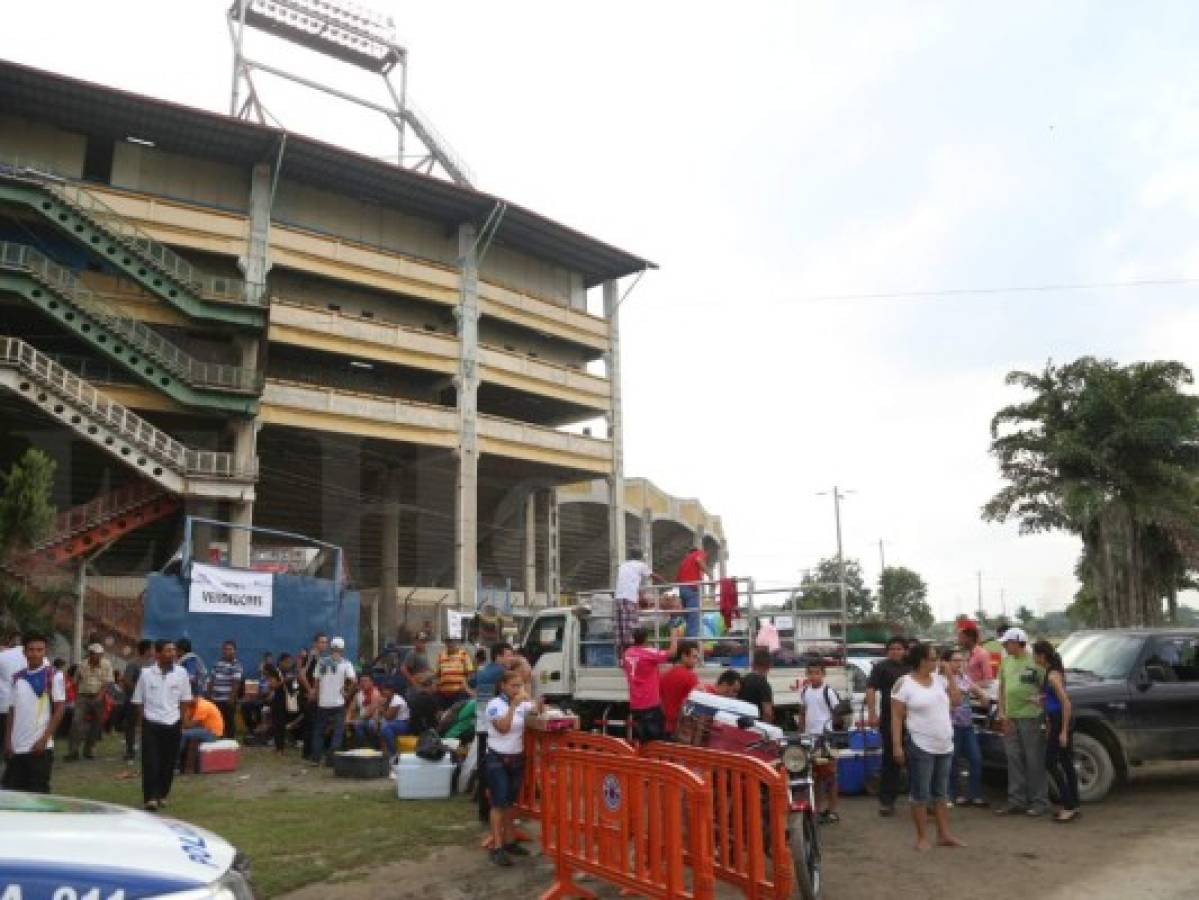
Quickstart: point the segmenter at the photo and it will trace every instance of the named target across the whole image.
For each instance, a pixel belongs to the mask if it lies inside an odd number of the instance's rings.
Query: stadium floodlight
[[[264,106],[253,77],[256,71],[279,77],[385,115],[398,131],[398,163],[405,166],[405,135],[410,129],[425,150],[410,167],[431,174],[435,163],[457,184],[472,185],[473,176],[468,166],[434,127],[428,117],[414,109],[407,96],[407,50],[397,43],[394,19],[346,0],[233,0],[226,15],[234,53],[230,115],[241,118],[255,117],[262,124],[268,116],[278,122]],[[317,79],[251,59],[244,50],[245,32],[248,27],[381,76],[392,103],[388,107],[338,88]],[[399,88],[390,80],[398,74]]]
[[[244,3],[244,24],[372,72],[386,75],[400,60],[405,52],[396,43],[394,20],[382,14],[351,3],[333,3],[326,0],[234,0],[230,12],[230,17],[242,20]]]

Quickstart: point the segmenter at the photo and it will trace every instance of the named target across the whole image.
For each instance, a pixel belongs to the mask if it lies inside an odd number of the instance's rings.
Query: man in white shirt
[[[9,712],[5,722],[4,753],[7,763],[1,787],[10,790],[49,793],[53,756],[53,735],[64,714],[66,694],[64,676],[45,661],[47,641],[43,635],[31,633],[25,636],[23,649],[26,666],[11,677],[8,684]]]
[[[180,747],[184,704],[190,703],[193,698],[189,676],[184,667],[175,665],[176,645],[172,640],[160,639],[155,641],[156,664],[144,668],[134,690],[132,702],[142,717],[142,781],[144,806],[149,811],[156,811],[165,806],[171,787]]]
[[[628,559],[618,566],[614,599],[614,626],[618,658],[623,658],[624,651],[633,645],[633,634],[638,622],[638,607],[641,590],[650,580],[658,577],[643,560],[642,551],[632,548],[628,553]]]
[[[0,679],[0,740],[2,740],[5,730],[5,722],[11,703],[12,680],[16,673],[25,668],[27,664],[23,650],[20,632],[11,632],[4,643],[0,645]]]
[[[345,724],[345,709],[347,697],[356,685],[356,675],[353,665],[343,658],[345,644],[344,639],[335,636],[330,642],[330,655],[323,657],[317,662],[314,673],[317,691],[317,703],[310,763],[318,767],[325,758],[325,734],[327,729],[333,730],[329,749],[331,765],[331,754],[340,751],[344,740]]]

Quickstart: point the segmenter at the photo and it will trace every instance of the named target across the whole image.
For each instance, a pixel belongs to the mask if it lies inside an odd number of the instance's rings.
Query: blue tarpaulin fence
[[[360,604],[358,592],[342,590],[331,580],[302,575],[278,574],[273,575],[273,601],[271,617],[215,613],[193,613],[188,610],[189,581],[181,576],[156,574],[148,576],[143,631],[148,639],[189,637],[194,649],[209,666],[219,657],[221,643],[229,639],[236,641],[239,657],[249,674],[256,671],[263,652],[296,654],[299,649],[309,647],[315,632],[345,638],[347,659],[357,660]]]

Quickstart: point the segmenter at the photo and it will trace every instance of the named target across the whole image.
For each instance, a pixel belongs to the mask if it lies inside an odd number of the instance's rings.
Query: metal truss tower
[[[254,73],[265,72],[380,113],[389,120],[397,131],[399,166],[414,159],[409,168],[431,174],[437,165],[455,184],[470,186],[475,178],[465,162],[434,127],[428,117],[415,108],[407,92],[407,50],[396,42],[394,20],[353,3],[322,0],[233,0],[226,16],[234,53],[230,113],[234,117],[265,123],[267,116],[275,117],[264,107]],[[378,103],[245,55],[245,29],[253,28],[380,77],[393,104]],[[405,140],[409,129],[421,144],[424,152],[408,155]],[[398,87],[393,81],[398,69]]]

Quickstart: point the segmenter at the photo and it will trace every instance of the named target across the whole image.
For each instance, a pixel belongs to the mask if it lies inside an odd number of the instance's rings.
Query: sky
[[[1199,8],[1193,4],[784,2],[426,3],[377,0],[370,5],[392,15],[409,54],[411,94],[472,166],[478,186],[657,262],[621,307],[626,470],[722,515],[734,573],[785,586],[836,549],[831,488],[850,490],[842,506],[844,549],[876,581],[881,559],[922,573],[939,618],[977,609],[979,590],[989,612],[1060,609],[1072,599],[1078,543],[1066,535],[1019,536],[1015,527],[982,523],[978,510],[1001,484],[988,449],[992,413],[1020,396],[1004,384],[1005,373],[1090,354],[1128,361],[1169,358],[1199,367],[1199,283],[1063,289],[1059,286],[1199,279]],[[221,0],[45,0],[10,12],[0,38],[2,57],[209,109],[228,111],[231,55]],[[262,82],[265,104],[288,127],[379,156],[396,153],[387,125],[273,81]],[[250,51],[350,87],[360,82],[294,48],[261,38]]]

